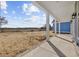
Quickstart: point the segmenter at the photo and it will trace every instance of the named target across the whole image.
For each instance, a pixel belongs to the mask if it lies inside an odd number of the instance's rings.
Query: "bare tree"
[[[0,33],[2,30],[1,31],[2,25],[4,25],[8,23],[8,22],[9,21],[5,20],[5,17],[1,17],[0,15]]]

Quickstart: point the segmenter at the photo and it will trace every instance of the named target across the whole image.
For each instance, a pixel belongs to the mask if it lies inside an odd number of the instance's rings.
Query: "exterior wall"
[[[62,22],[64,23],[60,23],[60,32],[66,33],[70,33],[70,22]]]
[[[71,31],[70,32],[71,26],[70,28],[71,24],[70,26],[71,22],[61,22],[60,25],[60,33],[70,33]],[[59,32],[59,23],[57,23],[57,32]],[[55,28],[55,25],[54,26]]]

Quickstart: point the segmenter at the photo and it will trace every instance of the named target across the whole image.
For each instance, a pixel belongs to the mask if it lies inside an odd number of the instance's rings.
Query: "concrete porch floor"
[[[47,43],[46,41],[36,48],[28,53],[23,55],[22,57],[78,57],[78,54],[75,52],[77,52],[75,47],[74,42],[70,42],[63,40],[62,39],[62,38],[55,37],[51,37],[49,41]],[[67,35],[63,36],[65,35],[60,35],[63,37],[65,37],[65,39],[72,41],[71,39],[73,38]]]
[[[58,34],[55,36],[66,41],[73,43],[74,41],[73,36],[70,34]]]

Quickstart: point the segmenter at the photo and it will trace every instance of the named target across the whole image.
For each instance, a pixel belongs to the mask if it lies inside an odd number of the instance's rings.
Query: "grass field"
[[[45,34],[45,32],[43,31],[39,31],[35,32],[4,32],[0,33],[0,56],[15,56],[20,53],[24,52],[24,51],[32,49],[32,47],[38,44],[42,41],[46,39]],[[50,36],[52,36],[52,34],[50,31]]]

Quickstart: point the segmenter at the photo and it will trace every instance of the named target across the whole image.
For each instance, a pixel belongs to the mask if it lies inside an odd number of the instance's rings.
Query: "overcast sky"
[[[0,2],[1,4],[0,14],[1,16],[5,16],[6,18],[7,21],[8,19],[8,24],[2,26],[4,27],[17,28],[22,27],[20,28],[27,27],[39,27],[43,26],[46,22],[46,16],[44,12],[44,11],[41,10],[32,4],[32,2],[27,1],[29,2],[23,1],[6,1],[8,2],[4,1],[2,2]],[[51,19],[50,24],[52,20],[53,19]]]

